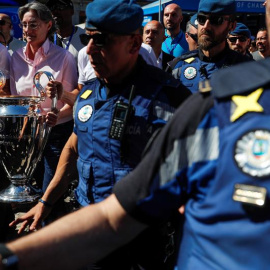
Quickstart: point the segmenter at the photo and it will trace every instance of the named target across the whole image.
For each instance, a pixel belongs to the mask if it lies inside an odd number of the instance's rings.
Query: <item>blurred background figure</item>
[[[192,51],[197,49],[198,47],[198,28],[197,13],[193,15],[187,23],[186,26],[186,30],[185,37],[189,47],[189,51]]]
[[[149,45],[153,48],[156,58],[157,66],[161,69],[166,70],[168,66],[167,63],[172,60],[174,59],[174,57],[162,51],[162,44],[166,38],[164,33],[164,29],[163,25],[159,22],[155,20],[148,22],[145,26],[143,32],[143,41],[144,43]]]
[[[251,38],[251,33],[249,29],[245,24],[241,23],[237,23],[235,29],[228,34],[227,41],[229,45],[230,49],[234,50],[244,55],[246,55],[252,58],[252,55],[250,54],[248,49],[250,44]]]
[[[270,45],[269,45],[267,29],[264,27],[265,28],[260,28],[257,33],[256,39],[256,43],[257,51],[256,51],[252,53],[253,59],[257,61],[260,60],[265,59],[265,58],[270,56]]]
[[[256,42],[255,37],[253,36],[251,36],[251,40],[249,48],[249,52],[251,53],[257,51]]]
[[[180,27],[183,19],[181,7],[178,5],[173,3],[166,6],[164,10],[163,22],[166,29],[165,34],[167,39],[163,42],[162,46],[162,50],[167,53],[174,56],[174,57],[178,57],[180,56],[187,51],[188,51],[188,44],[186,40],[185,39],[185,35],[183,31],[182,31]]]
[[[50,0],[45,4],[51,11],[56,22],[57,28],[58,28],[57,33],[54,34],[53,39],[54,44],[58,45],[69,51],[75,58],[76,62],[78,58],[78,52],[85,46],[81,42],[80,35],[85,33],[85,30],[77,26],[73,26],[72,18],[74,14],[74,9],[72,0]]]
[[[13,36],[13,27],[12,22],[10,18],[7,14],[1,13],[0,14],[0,32],[4,35],[0,35],[0,42],[7,48],[10,55],[12,55],[14,51],[25,46],[25,42],[14,37]]]

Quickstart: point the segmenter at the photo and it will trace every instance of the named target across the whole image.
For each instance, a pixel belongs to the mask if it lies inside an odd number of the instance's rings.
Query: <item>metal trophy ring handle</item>
[[[53,76],[50,72],[46,71],[39,71],[34,75],[33,82],[35,86],[38,90],[42,99],[44,96],[45,98],[46,94],[44,87],[41,85],[40,80],[40,79],[43,74],[46,75],[49,81],[55,80]],[[57,92],[56,95],[52,100],[51,110],[56,109],[57,101]]]
[[[6,77],[3,71],[1,69],[0,71],[0,89],[1,89],[5,86],[6,82]]]

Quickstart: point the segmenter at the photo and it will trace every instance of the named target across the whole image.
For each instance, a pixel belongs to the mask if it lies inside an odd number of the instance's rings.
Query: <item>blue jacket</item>
[[[111,194],[113,185],[132,170],[141,160],[141,155],[149,139],[156,129],[168,121],[174,113],[175,109],[190,93],[187,89],[183,88],[178,81],[174,79],[168,74],[154,67],[146,65],[143,61],[139,60],[137,71],[123,85],[110,89],[111,96],[106,96],[106,86],[98,79],[93,79],[83,88],[78,97],[74,116],[75,122],[74,132],[78,135],[78,149],[79,157],[77,163],[79,175],[79,183],[76,193],[77,200],[83,206],[91,203],[98,202],[102,200]],[[117,101],[121,100],[128,104],[129,94],[133,84],[135,87],[135,95],[132,101],[132,105],[135,109],[134,114],[130,118],[123,141],[116,140],[109,137],[109,133],[113,116],[115,105]]]
[[[253,60],[248,57],[240,54],[226,47],[224,51],[212,58],[208,58],[199,50],[192,51],[185,54],[173,60],[169,65],[173,69],[172,74],[174,78],[179,79],[181,83],[185,85],[193,93],[197,92],[199,88],[199,82],[210,78],[214,72],[220,69],[243,62]]]
[[[201,88],[202,93],[195,94],[182,105],[168,125],[162,131],[145,158],[132,173],[116,185],[114,191],[120,203],[129,214],[138,220],[150,224],[166,219],[185,203],[185,219],[178,259],[178,269],[192,270],[196,269],[205,270],[228,269],[246,270],[269,269],[270,223],[269,201],[270,185],[270,80],[269,72],[270,68],[270,59],[227,69],[213,76],[210,82],[213,89],[211,94],[209,83],[204,83]],[[179,117],[188,110],[188,117],[179,121]],[[133,199],[125,198],[124,193],[129,194],[132,189]]]

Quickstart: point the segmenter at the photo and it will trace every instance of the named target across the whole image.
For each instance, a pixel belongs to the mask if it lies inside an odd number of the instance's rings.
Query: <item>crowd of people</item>
[[[198,12],[190,17],[183,32],[181,7],[174,3],[166,5],[162,22],[151,20],[142,29],[143,9],[133,0],[94,0],[86,6],[85,30],[72,25],[73,7],[72,0],[48,0],[46,5],[36,0],[19,8],[20,25],[23,31],[23,42],[11,36],[12,23],[8,15],[0,13],[0,70],[6,75],[6,85],[1,90],[0,95],[39,95],[33,83],[33,77],[37,71],[49,71],[55,78],[46,84],[47,99],[40,107],[52,129],[43,154],[44,175],[36,175],[43,196],[28,212],[9,223],[10,228],[20,224],[19,234],[28,228],[32,234],[0,245],[0,269],[38,270],[47,269],[131,270],[214,269],[267,269],[269,264],[268,253],[270,226],[269,215],[270,165],[269,91],[269,58],[270,52],[268,28],[260,28],[255,36],[256,50],[252,49],[252,34],[245,24],[236,21],[236,4],[234,0],[200,0]],[[75,190],[76,211],[61,218],[56,215],[70,184],[78,176],[78,185]],[[270,3],[266,3],[266,27],[270,25]],[[56,110],[51,110],[51,99],[58,98]]]

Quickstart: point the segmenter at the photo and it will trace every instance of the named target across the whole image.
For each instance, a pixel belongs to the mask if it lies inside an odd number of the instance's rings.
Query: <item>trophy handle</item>
[[[45,90],[41,84],[40,83],[40,79],[43,74],[46,75],[49,81],[55,80],[53,76],[50,72],[44,71],[39,71],[34,75],[33,82],[34,84],[38,90],[40,94],[41,99],[44,100],[46,96],[46,94]],[[51,109],[52,110],[56,109],[57,101],[57,92],[56,95],[52,100]]]

